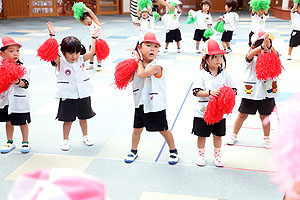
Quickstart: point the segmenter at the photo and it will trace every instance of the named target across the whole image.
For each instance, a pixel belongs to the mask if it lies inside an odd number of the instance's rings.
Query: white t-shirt
[[[169,30],[174,30],[179,28],[180,26],[179,22],[179,18],[181,15],[181,13],[179,13],[178,14],[177,9],[175,9],[174,14],[170,14],[170,13],[165,14],[162,18],[162,20],[164,23],[165,27],[168,33]]]
[[[91,36],[92,36],[95,30],[99,28],[100,30],[100,36],[97,38],[103,38],[103,35],[101,29],[101,25],[98,25],[93,19],[92,22],[89,26],[88,24],[88,27],[89,31]],[[92,40],[93,39],[90,39],[90,45]]]
[[[204,30],[208,28],[208,25],[212,25],[212,17],[210,13],[204,13],[202,12],[204,11],[200,10],[196,12],[193,12],[193,18],[196,17],[197,17],[197,22],[196,20],[194,27],[195,25],[195,29],[197,29]]]
[[[205,91],[210,90],[212,90],[220,88],[225,85],[226,86],[233,88],[235,88],[235,85],[232,79],[228,73],[224,70],[220,69],[221,70],[219,74],[216,77],[211,75],[207,70],[203,69],[201,70],[196,72],[193,87],[193,89],[200,89]],[[194,117],[203,117],[207,107],[209,101],[211,97],[197,97],[196,103],[194,107]],[[226,117],[226,115],[223,116]]]
[[[262,14],[262,16],[259,16],[255,13],[253,16],[251,13],[251,30],[253,33],[261,31],[264,31],[265,29],[265,22],[268,17],[269,19],[269,14],[265,15],[266,14]]]
[[[225,31],[233,31],[235,30],[235,26],[234,22],[235,18],[235,13],[233,12],[228,12],[223,15],[224,27]]]
[[[139,22],[140,22],[141,29],[140,33],[140,37],[141,36],[148,32],[154,32],[154,17],[149,15],[148,18],[145,19],[141,17]]]
[[[293,30],[295,30],[300,31],[300,15],[296,10],[295,12],[291,11],[291,21]]]

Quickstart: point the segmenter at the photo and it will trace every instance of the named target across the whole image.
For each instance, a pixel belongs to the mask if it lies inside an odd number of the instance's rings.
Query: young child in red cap
[[[172,133],[169,131],[166,116],[166,89],[165,70],[156,59],[160,46],[161,46],[156,35],[152,32],[147,32],[141,39],[138,49],[139,53],[134,52],[134,58],[139,60],[137,69],[132,78],[132,87],[134,95],[135,112],[132,136],[131,152],[127,156],[125,159],[125,163],[131,163],[138,157],[137,149],[142,131],[143,131],[144,126],[148,132],[154,132],[159,131],[161,135],[165,138],[170,150],[170,154],[168,162],[171,165],[177,164],[179,160],[177,150],[175,147],[174,139]]]
[[[6,122],[6,128],[7,144],[1,149],[1,153],[7,153],[14,149],[15,145],[13,141],[14,126],[19,126],[23,137],[21,151],[23,153],[28,153],[30,150],[29,142],[28,141],[29,129],[28,125],[31,121],[30,112],[29,98],[29,94],[27,89],[29,85],[29,73],[25,70],[24,76],[20,77],[4,92],[0,93],[0,122]],[[9,61],[12,64],[22,65],[23,63],[19,61],[20,55],[20,48],[23,46],[13,38],[8,36],[1,38],[0,43],[0,56],[1,66],[5,61]]]
[[[198,150],[198,156],[196,162],[197,166],[203,166],[206,164],[205,157],[205,146],[206,138],[210,136],[211,132],[213,134],[214,152],[214,162],[217,167],[223,167],[224,165],[221,155],[222,138],[226,133],[226,120],[224,115],[220,122],[212,124],[207,124],[204,119],[204,115],[207,109],[208,103],[213,96],[217,97],[220,93],[220,88],[223,86],[227,86],[232,88],[236,93],[236,89],[232,80],[228,73],[224,70],[226,67],[226,60],[224,55],[226,52],[223,48],[221,44],[211,38],[204,43],[203,53],[204,53],[200,67],[199,73],[195,76],[195,80],[193,86],[193,95],[197,97],[197,101],[194,108],[194,115],[193,128],[192,133],[198,136],[197,144]]]

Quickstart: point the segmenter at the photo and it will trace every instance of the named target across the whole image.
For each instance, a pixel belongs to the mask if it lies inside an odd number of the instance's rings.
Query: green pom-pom
[[[159,14],[155,11],[152,12],[154,17],[155,22],[158,20],[159,16]]]
[[[174,8],[176,7],[176,3],[175,2],[171,2],[168,4],[172,4]],[[168,10],[170,14],[174,14],[174,11],[172,11],[168,9]]]
[[[294,3],[300,3],[300,0],[294,0]]]
[[[225,31],[224,26],[224,22],[220,20],[219,20],[215,26],[214,25],[214,29],[218,32],[223,33]]]
[[[194,18],[190,16],[188,16],[187,19],[186,24],[191,24],[195,22],[196,20],[197,22],[197,17]]]
[[[74,16],[77,20],[81,20],[80,19],[83,14],[85,5],[83,2],[78,2],[80,3],[74,3],[74,4],[72,8],[72,9],[74,12]]]
[[[270,0],[251,0],[249,3],[251,8],[252,8],[253,11],[257,12],[259,10],[268,10],[270,7]]]
[[[138,5],[141,11],[143,8],[147,8],[148,10],[147,6],[149,4],[152,9],[152,1],[150,0],[138,0]]]
[[[209,29],[206,29],[203,35],[205,38],[210,38],[214,33],[213,29],[211,28],[207,28]]]

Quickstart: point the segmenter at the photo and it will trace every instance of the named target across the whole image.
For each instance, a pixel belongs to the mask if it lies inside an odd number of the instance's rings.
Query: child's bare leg
[[[196,41],[196,50],[199,50],[200,42],[201,41]]]
[[[223,48],[226,49],[227,47],[226,46],[226,42],[224,42],[222,41]]]
[[[204,149],[205,148],[206,138],[207,137],[202,137],[198,136],[197,143],[198,150],[199,149]]]
[[[90,63],[93,63],[94,61],[94,57],[93,55],[90,59]]]
[[[160,133],[164,138],[168,145],[170,149],[170,150],[174,150],[175,148],[175,144],[174,139],[172,133],[168,130],[163,130],[165,131],[160,131]]]
[[[86,136],[87,135],[88,127],[87,120],[79,120],[79,122],[82,132],[83,136]]]
[[[20,125],[20,127],[23,139],[22,142],[28,142],[29,140],[28,141],[29,133],[29,129],[28,124],[23,124],[25,125]]]
[[[169,43],[166,43],[165,48],[166,49],[168,49]]]
[[[264,120],[269,116],[267,115],[259,115],[262,122],[262,124],[264,135],[265,137],[269,137],[270,135],[270,121],[268,120],[267,119],[264,123]]]
[[[6,121],[6,132],[7,140],[13,140],[13,137],[14,127],[9,120],[7,123]]]
[[[237,135],[243,124],[246,119],[247,119],[248,115],[249,114],[241,113],[239,111],[239,113],[235,121],[234,126],[233,133]]]
[[[63,127],[63,136],[64,140],[69,140],[69,135],[71,128],[71,126],[73,122],[64,122]]]
[[[215,148],[221,148],[222,144],[222,137],[220,136],[213,135],[213,143]]]
[[[175,43],[177,43],[177,48],[180,49],[180,42],[179,41]]]
[[[132,150],[137,150],[138,145],[140,140],[141,134],[143,130],[143,128],[134,128],[132,134],[132,142],[131,146]]]
[[[289,47],[288,51],[288,55],[291,55],[293,48],[294,47]]]
[[[230,50],[230,42],[225,42],[228,49],[229,48]]]

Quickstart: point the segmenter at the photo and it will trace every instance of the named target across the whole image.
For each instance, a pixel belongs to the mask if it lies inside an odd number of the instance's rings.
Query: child
[[[258,10],[256,13],[252,8],[251,15],[251,30],[249,34],[249,44],[250,48],[252,46],[251,42],[251,38],[254,33],[262,31],[265,31],[265,22],[267,18],[269,18],[268,10]]]
[[[258,54],[270,51],[274,52],[278,55],[277,51],[273,47],[268,35],[264,32],[258,32],[253,35],[251,40],[252,42],[252,46],[250,50],[246,56],[246,67],[244,73],[245,76],[243,84],[244,84],[241,103],[239,109],[238,108],[239,113],[236,119],[234,126],[233,133],[227,143],[232,146],[236,142],[238,133],[244,122],[247,118],[249,114],[255,115],[258,110],[259,116],[261,120],[264,134],[264,148],[271,148],[270,135],[270,122],[264,123],[263,122],[272,112],[275,106],[275,101],[274,97],[278,94],[277,87],[277,82],[269,79],[265,80],[257,80],[255,68]],[[274,86],[273,92],[269,93],[267,90],[268,85]]]
[[[236,10],[238,3],[236,0],[227,0],[225,4],[225,8],[226,14],[223,15],[216,19],[217,20],[215,21],[220,20],[224,21],[224,27],[225,31],[223,32],[221,40],[222,42],[222,44],[227,53],[233,52],[230,46],[230,41],[232,40],[232,36],[235,29],[234,21],[235,19],[235,15],[237,15],[233,12]]]
[[[13,138],[14,126],[19,126],[23,137],[21,151],[23,153],[29,153],[30,149],[28,137],[29,133],[29,129],[28,125],[31,121],[30,112],[29,98],[29,94],[27,89],[29,85],[29,75],[28,71],[25,71],[25,75],[16,80],[15,84],[11,85],[8,90],[0,94],[0,122],[6,122],[6,128],[7,144],[1,149],[1,153],[7,153],[14,149],[15,145],[13,142]],[[17,64],[22,65],[23,63],[19,61],[20,55],[19,49],[23,46],[12,37],[2,37],[0,43],[0,58],[6,60],[10,60]]]
[[[292,31],[290,40],[289,45],[288,55],[287,60],[291,60],[291,54],[294,46],[295,47],[296,47],[300,45],[300,7],[298,2],[296,2],[293,7],[291,11],[291,19],[293,31]]]
[[[199,49],[199,47],[201,40],[204,42],[210,38],[207,38],[203,36],[203,35],[206,29],[211,27],[212,25],[212,17],[210,13],[209,14],[209,10],[211,7],[211,2],[208,0],[203,0],[200,5],[200,6],[202,10],[197,11],[193,17],[197,17],[197,21],[195,23],[195,27],[194,38],[193,38],[196,42],[196,53],[201,53],[201,50],[202,48]]]
[[[134,126],[132,136],[131,152],[127,156],[125,159],[125,163],[131,163],[138,157],[137,149],[142,131],[144,127],[150,132],[157,131],[164,137],[170,149],[170,155],[168,164],[173,165],[178,163],[178,154],[175,145],[172,133],[168,130],[168,126],[166,116],[166,90],[165,73],[164,69],[155,58],[158,54],[159,47],[161,46],[157,39],[157,37],[153,32],[148,32],[141,38],[139,47],[140,57],[136,51],[134,54],[135,59],[139,60],[137,70],[133,76],[133,81],[132,85],[134,94],[135,111],[134,122]]]
[[[181,35],[181,33],[179,29],[180,24],[179,23],[179,18],[181,15],[181,10],[177,3],[174,13],[175,14],[172,14],[167,11],[167,12],[162,18],[162,22],[163,20],[166,30],[166,41],[165,39],[166,44],[165,49],[163,52],[163,53],[167,53],[168,51],[168,47],[170,42],[173,42],[173,39],[177,44],[177,53],[181,53],[180,46],[180,41],[182,40]]]
[[[226,120],[224,117],[220,122],[210,125],[209,125],[204,121],[203,117],[209,100],[211,96],[218,96],[221,87],[225,85],[231,87],[236,91],[231,78],[225,70],[226,66],[226,60],[224,54],[226,53],[221,46],[214,39],[210,39],[204,43],[204,55],[200,67],[200,71],[195,78],[193,89],[193,95],[197,97],[197,102],[194,109],[194,115],[193,128],[192,133],[198,136],[197,144],[198,150],[198,156],[196,162],[197,166],[203,166],[206,164],[205,157],[205,146],[206,138],[210,136],[211,132],[213,134],[214,152],[214,162],[217,167],[223,167],[224,165],[221,155],[222,136],[225,136],[226,130]]]
[[[80,19],[80,23],[81,23],[89,28],[90,33],[91,37],[92,35],[96,29],[100,29],[101,31],[101,24],[99,20],[95,14],[94,14],[92,10],[86,7],[84,7],[84,9],[85,11]],[[96,55],[93,55],[90,60],[90,64],[86,69],[88,70],[93,69],[94,60],[94,56]],[[102,70],[101,66],[101,62],[98,62],[97,66],[97,70],[98,72]],[[101,39],[103,37],[102,32],[100,35]],[[90,46],[91,49],[91,44]],[[91,43],[91,39],[90,42]]]
[[[94,55],[96,39],[100,34],[100,30],[96,29],[93,34],[90,52],[80,56],[81,48],[81,44],[79,40],[72,36],[65,37],[62,41],[61,46],[61,52],[54,61],[56,63],[58,72],[58,90],[55,96],[60,99],[57,117],[56,118],[60,121],[64,121],[63,128],[63,141],[61,147],[62,150],[66,151],[70,149],[69,140],[69,135],[72,123],[78,118],[83,134],[83,142],[88,146],[94,145],[87,135],[87,119],[92,118],[95,114],[92,109],[91,104],[91,96],[92,86],[89,81],[90,79],[83,65],[85,61],[89,59]],[[48,22],[48,28],[51,38],[56,34],[51,22]]]

